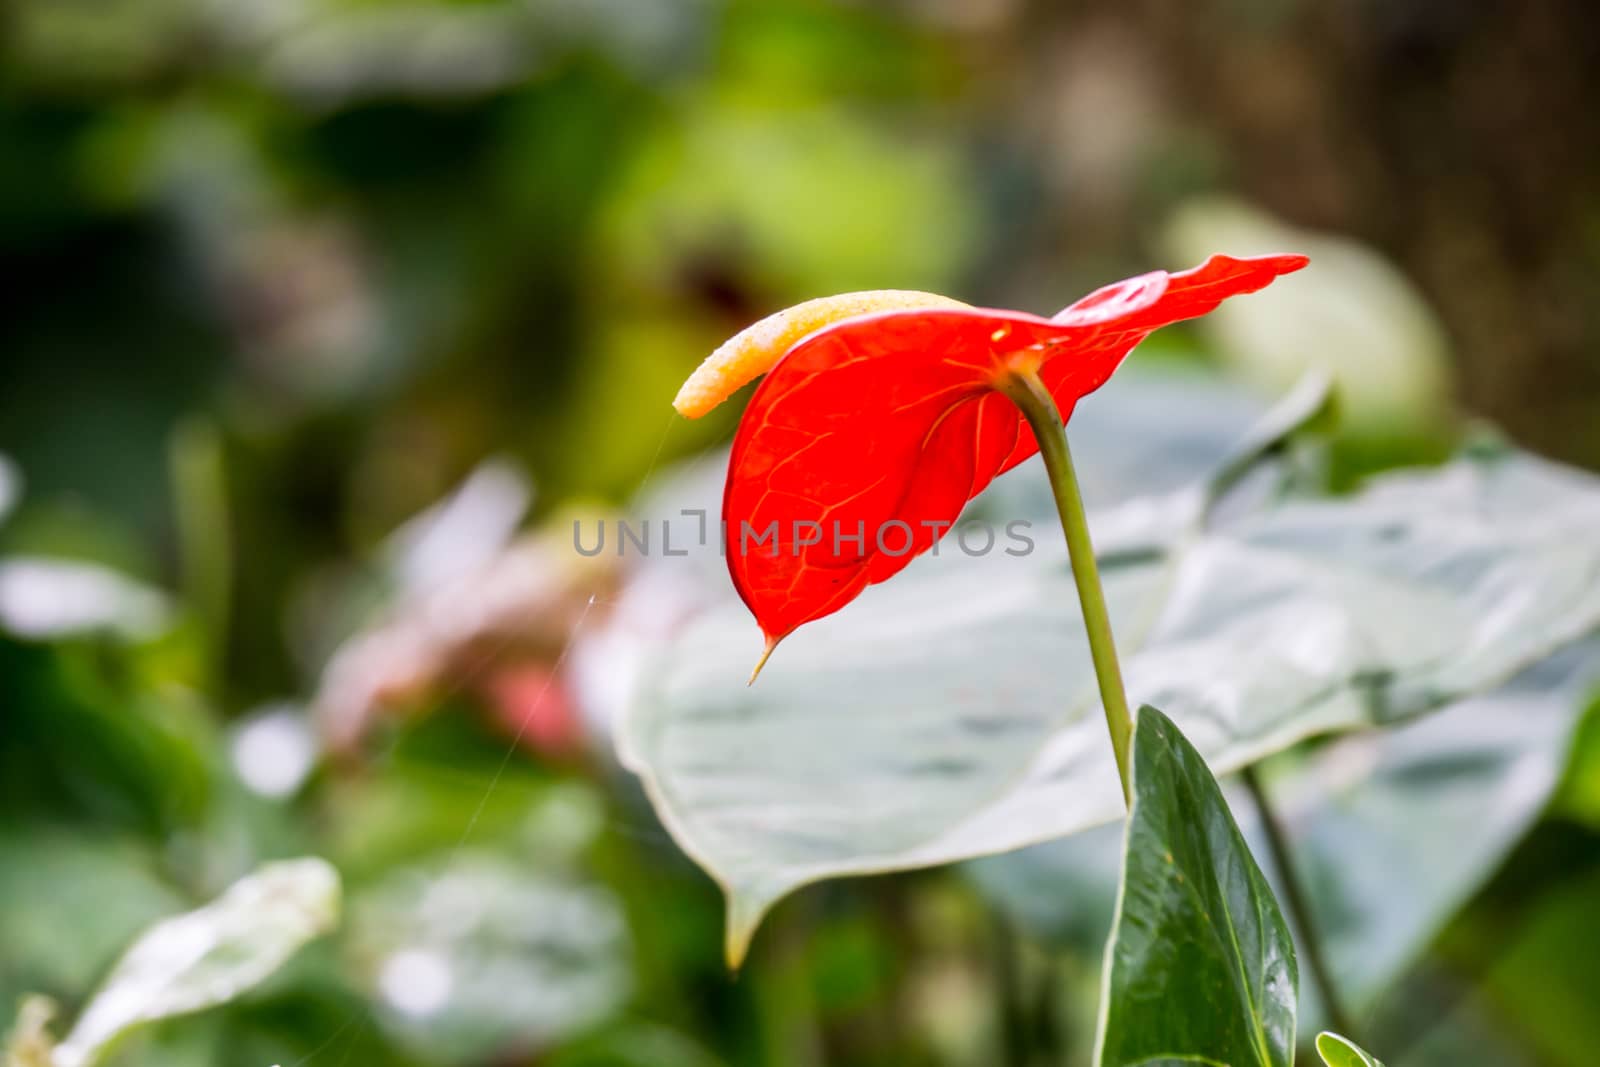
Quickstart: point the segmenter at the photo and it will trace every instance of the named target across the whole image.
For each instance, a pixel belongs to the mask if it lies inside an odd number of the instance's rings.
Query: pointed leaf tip
[[[753,686],[758,677],[781,640],[782,639],[768,636],[764,649],[753,669],[747,682],[747,686]]]

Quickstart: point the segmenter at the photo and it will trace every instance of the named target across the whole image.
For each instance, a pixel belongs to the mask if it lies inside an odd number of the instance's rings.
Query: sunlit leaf
[[[1234,1067],[1290,1067],[1294,1055],[1297,973],[1294,948],[1285,921],[1205,761],[1169,719],[1147,705],[1138,712],[1132,752],[1132,799],[1126,834],[1118,914],[1106,955],[1096,1059],[1098,1067],[1123,1067],[1182,1062]]]
[[[1319,1055],[1328,1067],[1384,1067],[1381,1061],[1377,1060],[1348,1039],[1334,1033],[1325,1031],[1318,1035],[1315,1043]]]
[[[338,874],[321,859],[307,858],[268,864],[233,885],[212,902],[196,910],[157,923],[140,936],[116,964],[56,1052],[55,1067],[83,1067],[98,1062],[120,1037],[139,1025],[225,1003],[254,987],[273,973],[306,942],[330,930],[338,919],[340,891]]]
[[[620,754],[641,776],[666,826],[730,895],[729,954],[738,959],[763,911],[792,888],[825,878],[951,862],[1051,839],[1116,818],[1122,808],[1061,542],[1034,528],[1037,550],[1026,558],[951,555],[925,560],[843,612],[792,637],[754,690],[743,685],[744,667],[760,650],[738,611],[712,611],[688,627],[648,668],[619,734]],[[1162,705],[1220,774],[1238,768],[1313,734],[1406,718],[1496,685],[1600,624],[1600,488],[1591,477],[1504,449],[1479,447],[1441,468],[1393,473],[1348,498],[1265,500],[1171,552],[1105,556],[1102,566],[1132,698]]]

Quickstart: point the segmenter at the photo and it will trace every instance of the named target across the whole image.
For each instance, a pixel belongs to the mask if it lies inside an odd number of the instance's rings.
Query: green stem
[[[1311,915],[1305,890],[1294,865],[1286,834],[1255,768],[1248,765],[1240,775],[1258,811],[1273,863],[1279,874],[1283,890],[1283,897],[1292,922],[1297,929],[1307,965],[1320,996],[1329,1026],[1342,1036],[1359,1042],[1350,1018],[1337,994],[1323,948]]]
[[[1085,622],[1091,654],[1125,801],[1131,806],[1130,751],[1133,722],[1125,691],[1084,507],[1067,442],[1063,421],[1050,395],[1033,371],[1011,370],[996,385],[1020,409],[1032,429],[1045,464],[1067,545],[1071,566]]]

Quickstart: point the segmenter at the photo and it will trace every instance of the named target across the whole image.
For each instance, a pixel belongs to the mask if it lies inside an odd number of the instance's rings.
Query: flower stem
[[[1131,804],[1130,748],[1133,725],[1081,495],[1070,454],[1062,418],[1051,396],[1032,370],[1013,369],[1000,377],[995,386],[1019,407],[1033,431],[1043,457],[1068,548],[1070,562],[1084,618],[1091,653],[1125,802]]]
[[[1350,1018],[1337,994],[1318,933],[1313,923],[1305,890],[1294,865],[1286,834],[1255,768],[1248,765],[1240,775],[1259,813],[1263,831],[1283,888],[1283,898],[1298,933],[1308,967],[1321,999],[1325,1015],[1331,1028],[1353,1041],[1358,1040]]]

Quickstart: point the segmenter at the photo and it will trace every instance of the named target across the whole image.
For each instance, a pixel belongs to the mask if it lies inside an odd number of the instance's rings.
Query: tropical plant
[[[1097,560],[1063,427],[1079,400],[1102,385],[1145,335],[1304,266],[1304,257],[1215,258],[1181,275],[1158,272],[1101,289],[1052,318],[970,308],[928,293],[864,293],[814,301],[762,321],[723,345],[678,393],[679,412],[697,417],[762,373],[733,443],[721,508],[729,574],[765,638],[755,672],[804,625],[752,691],[734,685],[738,625],[733,612],[711,612],[647,666],[620,739],[624,761],[640,773],[663,821],[729,893],[727,959],[737,966],[763,913],[783,893],[818,878],[926,865],[998,853],[1126,816],[1101,999],[1096,1063],[1291,1064],[1295,1050],[1300,957],[1317,983],[1316,1010],[1346,1034],[1352,1029],[1281,826],[1253,764],[1305,738],[1329,731],[1396,722],[1491,687],[1594,628],[1593,549],[1553,550],[1597,516],[1594,492],[1565,473],[1486,442],[1443,469],[1388,478],[1349,498],[1321,498],[1286,447],[1328,410],[1327,382],[1310,379],[1236,445],[1210,476],[1117,523]],[[1069,563],[951,553],[837,619],[839,609],[937,547],[993,478],[1041,452]],[[1276,868],[1264,875],[1212,772],[1241,771],[1261,814],[1251,827]],[[1330,1064],[1373,1062],[1348,1039],[1325,1033],[1316,1046]],[[1130,688],[1155,706],[1130,713],[1112,623],[1128,637]],[[1111,737],[1110,752],[1091,738],[1096,703]],[[1059,869],[1053,885],[1066,898],[1085,877]],[[1535,500],[1549,505],[1537,530],[1522,510]],[[1508,597],[1512,580],[1548,596]],[[1272,886],[1290,903],[1300,950]]]

